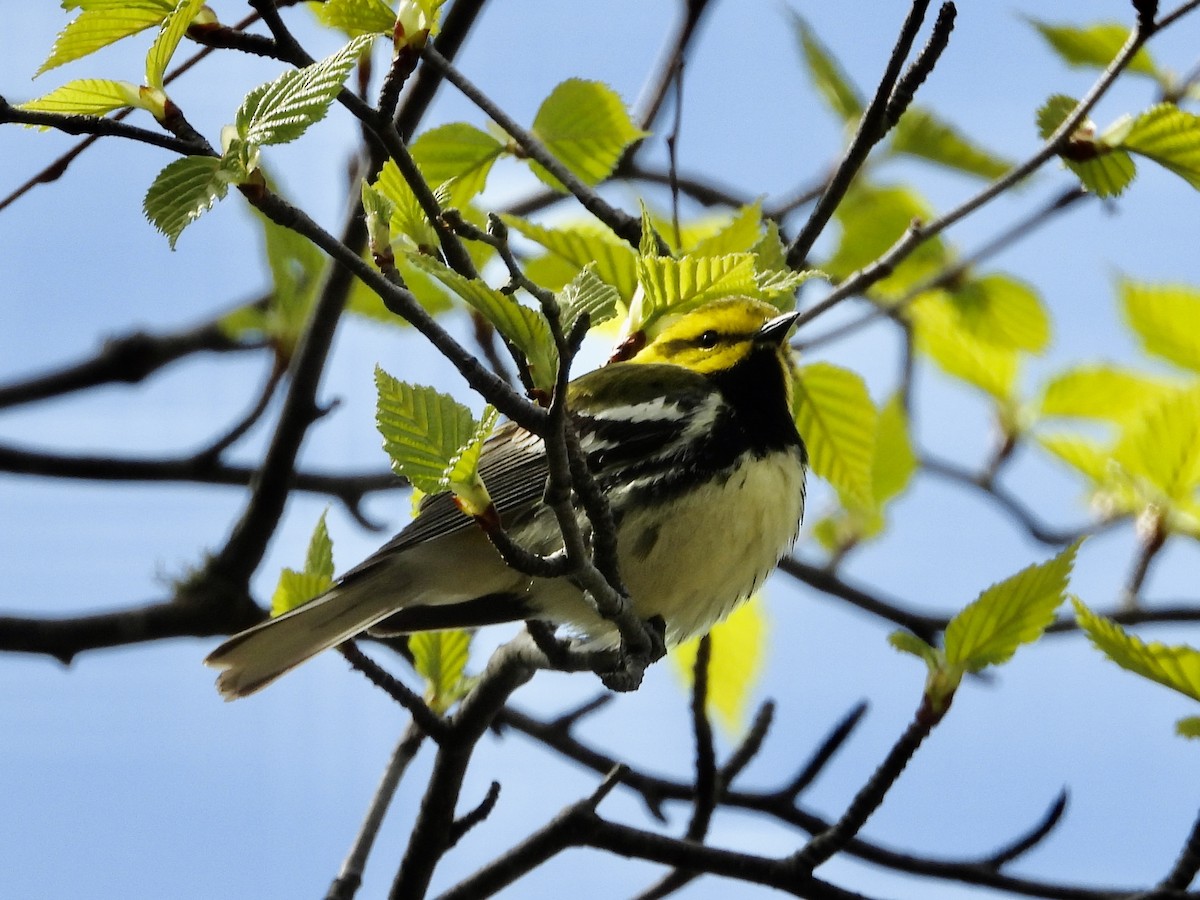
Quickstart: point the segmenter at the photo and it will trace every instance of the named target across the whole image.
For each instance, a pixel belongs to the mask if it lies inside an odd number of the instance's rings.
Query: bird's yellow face
[[[762,301],[744,297],[732,297],[714,301],[687,313],[670,323],[629,360],[636,363],[660,363],[678,365],[701,374],[709,374],[730,369],[763,343],[761,331],[765,324],[779,315],[779,309]],[[791,369],[791,353],[781,335],[776,339],[785,368]]]

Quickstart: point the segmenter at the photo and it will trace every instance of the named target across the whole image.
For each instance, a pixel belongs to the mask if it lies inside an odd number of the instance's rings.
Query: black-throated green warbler
[[[610,503],[617,528],[618,563],[636,614],[643,618],[663,617],[668,646],[708,630],[755,590],[795,540],[804,508],[806,452],[789,410],[793,360],[786,339],[796,318],[758,300],[726,297],[682,315],[632,357],[585,374],[570,383],[567,405],[589,467]],[[616,633],[568,578],[535,578],[507,567],[484,534],[446,493],[426,497],[415,520],[375,554],[343,576],[331,590],[311,602],[227,640],[205,662],[222,670],[217,686],[228,699],[248,695],[319,652],[374,627],[389,634],[539,618],[565,627],[597,644],[616,644]],[[497,430],[484,447],[479,471],[507,531],[522,547],[547,554],[562,546],[554,513],[542,501],[548,469],[542,440],[510,423]]]

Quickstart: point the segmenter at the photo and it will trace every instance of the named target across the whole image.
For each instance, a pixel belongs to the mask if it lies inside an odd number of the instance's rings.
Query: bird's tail
[[[225,699],[232,700],[254,693],[287,672],[319,653],[337,645],[370,627],[396,610],[395,598],[386,591],[374,591],[358,584],[351,586],[337,586],[318,598],[286,613],[233,636],[218,647],[206,658],[205,664],[222,670],[217,680],[217,689]]]

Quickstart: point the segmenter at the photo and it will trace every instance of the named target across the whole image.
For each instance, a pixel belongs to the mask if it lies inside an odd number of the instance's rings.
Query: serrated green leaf
[[[408,253],[407,258],[411,264],[438,279],[488,320],[506,340],[519,349],[526,358],[534,385],[546,391],[551,391],[557,374],[558,356],[548,324],[540,311],[528,308],[478,279],[468,279],[432,258],[417,253]]]
[[[594,186],[609,176],[627,146],[648,134],[634,126],[618,95],[610,88],[600,82],[570,79],[559,84],[543,102],[535,118],[531,131],[562,164],[585,183]],[[534,162],[533,171],[550,186],[558,190],[563,189],[556,179]]]
[[[1079,177],[1084,187],[1101,197],[1118,196],[1136,176],[1136,167],[1131,157],[1125,151],[1094,137],[1095,125],[1085,120],[1060,154],[1063,164]],[[1055,94],[1048,99],[1037,112],[1037,124],[1040,137],[1045,139],[1055,132],[1077,106],[1078,100],[1065,95]]]
[[[1111,620],[1096,614],[1076,598],[1072,598],[1077,621],[1095,647],[1119,666],[1172,689],[1193,699],[1200,700],[1200,651],[1185,645],[1168,646],[1158,642],[1147,644]]]
[[[863,99],[838,62],[799,13],[789,10],[805,64],[812,82],[834,113],[846,123],[852,123],[860,118],[864,105]]]
[[[644,200],[639,200],[640,212],[639,246],[637,254],[641,257],[657,257],[659,253],[659,240],[660,236],[657,231],[657,226]]]
[[[589,264],[582,268],[572,280],[562,289],[557,298],[560,309],[563,334],[568,334],[579,316],[585,313],[589,316],[589,325],[594,326],[615,318],[620,297],[616,288],[604,281],[596,274],[594,264]]]
[[[480,457],[485,443],[492,434],[499,416],[497,409],[487,405],[480,421],[470,439],[449,461],[442,478],[455,494],[463,511],[470,516],[483,516],[493,504],[478,470]]]
[[[1185,285],[1146,284],[1122,279],[1118,286],[1119,297],[1125,317],[1146,352],[1160,357],[1195,372],[1200,372],[1200,289]]]
[[[445,713],[464,693],[464,675],[472,634],[468,630],[454,629],[450,630],[417,632],[409,637],[409,648],[413,656],[414,668],[427,681],[426,700],[433,712],[440,714]]]
[[[416,249],[431,252],[440,244],[438,236],[411,188],[393,160],[388,160],[380,171],[379,176],[373,186],[391,202],[393,208],[390,223],[393,240],[404,236]]]
[[[667,314],[681,313],[715,299],[732,295],[753,295],[757,288],[754,278],[754,259],[750,253],[737,253],[714,257],[685,256],[680,258],[642,256],[637,259],[638,282],[643,291],[641,309],[630,313],[637,319],[630,324],[633,330],[639,329]]]
[[[1050,340],[1050,319],[1035,290],[1026,283],[1007,275],[995,273],[968,279],[941,293],[948,301],[956,314],[960,325],[978,339],[1001,346],[1037,354],[1047,348]]]
[[[395,211],[395,204],[380,190],[363,179],[360,190],[365,221],[367,228],[369,249],[374,257],[391,256],[391,230],[390,223]]]
[[[935,296],[928,295],[916,301],[911,308],[917,347],[948,374],[974,385],[1002,402],[1009,402],[1014,398],[1019,360],[1018,353],[1015,349],[994,344],[980,339],[964,326],[960,316],[948,305]]]
[[[305,566],[302,572],[286,568],[281,571],[280,578],[273,596],[270,613],[272,617],[278,616],[314,599],[329,590],[333,585],[334,567],[332,553],[332,543],[329,537],[326,524],[326,514],[322,513],[315,527],[307,549]]]
[[[937,649],[918,636],[909,631],[895,630],[888,635],[888,642],[894,649],[914,656],[924,661],[931,670],[935,670],[941,662]]]
[[[1050,137],[1067,118],[1078,105],[1078,99],[1062,94],[1054,94],[1049,97],[1038,110],[1036,114],[1036,120],[1039,136],[1044,140]]]
[[[807,446],[813,471],[859,505],[870,504],[874,447],[878,414],[861,377],[846,369],[827,363],[813,363],[799,368],[795,381],[794,405],[797,427]]]
[[[758,244],[764,231],[762,217],[762,204],[760,199],[752,203],[735,210],[731,217],[724,219],[724,223],[710,234],[696,241],[687,251],[688,256],[719,256],[727,254],[749,252]]]
[[[1200,388],[1193,387],[1167,393],[1160,401],[1146,406],[1124,431],[1113,451],[1113,458],[1130,476],[1143,481],[1166,500],[1181,503],[1189,501],[1200,482]]]
[[[138,86],[128,82],[99,79],[81,79],[68,82],[41,97],[20,105],[21,109],[69,115],[81,115],[102,116],[115,110],[127,107],[146,107]],[[34,126],[44,130],[46,126]]]
[[[395,265],[408,289],[428,313],[435,315],[452,310],[453,304],[449,293],[441,284],[424,272],[410,265],[404,257],[395,259]],[[373,321],[395,327],[406,327],[408,322],[388,309],[376,292],[356,278],[348,296],[346,308],[348,312]]]
[[[187,156],[168,164],[159,174],[147,192],[143,202],[143,211],[148,220],[161,232],[167,236],[172,250],[185,227],[198,218],[227,194],[227,180],[223,176],[221,160],[213,157],[201,156]]]
[[[1114,463],[1111,449],[1091,438],[1076,434],[1067,433],[1039,434],[1036,439],[1047,451],[1084,475],[1095,484],[1101,484],[1110,480]]]
[[[977,672],[989,665],[998,665],[1010,659],[1020,645],[1035,641],[1053,621],[1056,609],[1062,603],[1080,541],[1076,541],[1048,562],[1030,566],[1013,576],[989,588],[951,620],[945,631],[944,640],[945,657],[950,666],[968,672]]]
[[[1200,717],[1186,717],[1176,722],[1176,734],[1182,737],[1193,739],[1200,738]]]
[[[897,393],[881,408],[878,417],[871,473],[872,495],[875,505],[881,506],[902,492],[908,485],[917,467],[917,460],[910,441],[908,423],[901,396]]]
[[[323,0],[325,2],[309,4],[317,19],[324,25],[341,30],[351,38],[366,34],[390,34],[396,22],[396,13],[382,0]]]
[[[610,232],[594,226],[580,226],[547,228],[512,215],[503,215],[502,219],[510,228],[547,249],[553,257],[562,260],[568,267],[563,272],[569,272],[559,285],[553,285],[552,289],[560,287],[586,265],[594,263],[596,273],[602,280],[616,287],[624,304],[628,304],[637,287],[637,253],[626,243],[618,239]],[[539,283],[551,286],[539,273]],[[526,270],[532,278],[532,266]]]
[[[1027,21],[1036,28],[1060,57],[1071,67],[1085,67],[1103,69],[1114,59],[1130,35],[1130,27],[1117,23],[1098,23],[1088,26],[1053,25],[1028,16]],[[1137,51],[1127,67],[1127,71],[1160,79],[1159,71],[1145,47]]]
[[[492,164],[505,150],[504,146],[491,135],[465,123],[450,123],[425,132],[412,143],[410,150],[413,158],[430,184],[436,186],[454,180],[454,205],[460,206],[483,190]]]
[[[162,22],[171,12],[175,5],[174,0],[92,0],[86,4],[78,4],[83,10],[59,34],[49,56],[36,73],[34,77],[68,62],[82,58],[110,44]]]
[[[970,140],[950,125],[940,120],[934,112],[918,107],[910,107],[891,130],[891,152],[918,157],[955,170],[986,179],[995,179],[1012,167],[1012,162],[994,154]]]
[[[1078,365],[1054,376],[1044,387],[1040,403],[1040,415],[1044,417],[1070,417],[1101,420],[1121,424],[1131,419],[1148,403],[1158,400],[1179,385],[1164,379],[1111,365]]]
[[[851,187],[833,216],[842,228],[835,253],[820,267],[834,279],[840,281],[883,255],[911,226],[914,220],[928,221],[935,216],[933,209],[922,197],[907,188],[861,184]],[[949,260],[944,242],[939,237],[921,244],[916,251],[897,266],[893,274],[876,284],[872,291],[873,296],[892,298],[906,294],[912,287],[944,269]]]
[[[761,598],[754,596],[734,609],[726,619],[713,626],[709,633],[711,645],[708,673],[707,707],[716,714],[717,721],[732,735],[743,733],[754,691],[760,681],[767,653],[769,629]],[[679,675],[689,687],[693,684],[695,664],[700,638],[695,638],[675,647],[669,655]]]
[[[272,597],[270,612],[271,617],[277,617],[316,598],[326,591],[329,586],[328,581],[320,577],[284,567],[280,573],[280,577]]]
[[[335,54],[303,68],[286,72],[274,81],[261,85],[250,92],[237,112],[236,126],[239,137],[248,144],[265,145],[285,143],[297,139],[313,124],[323,118],[339,92],[351,69],[375,39],[375,35],[364,35],[355,38]]]
[[[428,387],[410,385],[399,381],[377,367],[375,377],[378,394],[376,423],[395,472],[426,493],[438,493],[449,489],[447,472],[462,450],[476,438],[477,426],[469,409],[449,396]]]
[[[204,0],[180,0],[163,23],[157,36],[148,53],[146,60],[146,85],[160,91],[164,88],[163,79],[167,66],[191,23],[204,4]]]
[[[1135,118],[1118,145],[1122,148],[1148,158],[1178,175],[1200,191],[1200,116],[1185,111],[1170,103],[1162,103]]]

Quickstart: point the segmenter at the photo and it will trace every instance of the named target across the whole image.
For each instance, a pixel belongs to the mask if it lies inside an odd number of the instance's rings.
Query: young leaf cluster
[[[303,569],[283,568],[272,598],[270,613],[272,617],[281,615],[323,594],[333,586],[334,567],[332,542],[327,531],[326,514],[322,513],[311,536]]]

